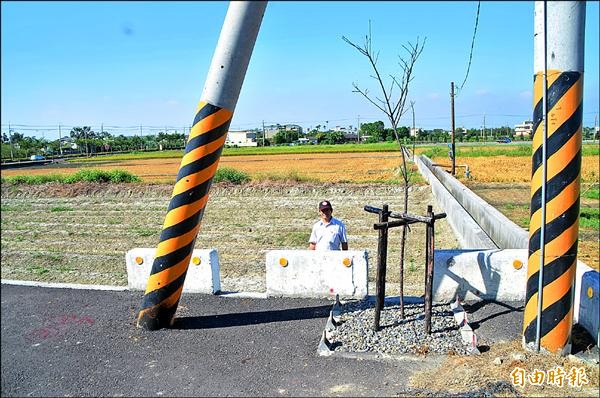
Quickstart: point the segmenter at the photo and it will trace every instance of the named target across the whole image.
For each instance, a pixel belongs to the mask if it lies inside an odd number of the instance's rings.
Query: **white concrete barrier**
[[[280,296],[314,298],[335,298],[337,293],[342,298],[362,298],[368,295],[368,256],[366,251],[328,251],[324,252],[305,250],[273,250],[266,253],[266,280],[267,296]]]
[[[437,302],[450,302],[456,299],[456,295],[462,300],[491,299],[501,302],[506,301],[520,301],[524,304],[527,278],[528,249],[475,250],[435,250],[433,288],[433,300]],[[576,274],[574,286],[573,317],[573,322],[579,324],[586,329],[599,345],[600,326],[599,315],[600,311],[598,298],[600,294],[598,271],[594,270],[583,262],[577,261]]]
[[[527,250],[521,249],[509,249],[501,250],[436,250],[434,260],[433,301],[448,302],[455,300],[457,295],[463,300],[486,299],[501,301],[524,301],[525,293],[527,262]]]
[[[220,292],[220,271],[217,251],[214,249],[194,249],[192,255],[183,287],[183,292],[213,294]],[[126,261],[128,280],[128,286],[130,290],[145,290],[155,256],[156,248],[135,248],[130,250],[126,254]]]

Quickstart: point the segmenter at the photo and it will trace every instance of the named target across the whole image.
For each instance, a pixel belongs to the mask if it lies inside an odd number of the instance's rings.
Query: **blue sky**
[[[1,2],[1,130],[6,133],[9,122],[17,132],[57,139],[59,122],[68,131],[70,126],[89,125],[116,133],[136,132],[141,124],[147,133],[166,128],[181,130],[192,122],[229,2]],[[352,89],[353,81],[376,92],[367,60],[341,39],[342,35],[361,44],[371,19],[374,48],[380,51],[379,65],[384,74],[398,73],[397,56],[405,54],[401,45],[427,37],[425,48],[415,67],[408,99],[415,101],[416,125],[425,128],[450,128],[450,81],[460,86],[466,75],[478,2],[269,2],[232,122],[231,129],[255,128],[264,123],[296,123],[306,128],[317,125],[344,126],[384,119],[382,114]],[[470,71],[463,89],[455,99],[456,125],[481,129],[485,117],[486,126],[513,125],[531,117],[532,107],[534,2],[482,2]],[[584,126],[592,126],[599,109],[599,2],[588,2],[586,16],[584,107]],[[403,125],[413,124],[410,109],[401,121]]]

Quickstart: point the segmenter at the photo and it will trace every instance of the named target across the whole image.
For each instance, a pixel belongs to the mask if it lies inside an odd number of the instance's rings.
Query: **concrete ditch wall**
[[[438,179],[422,159],[427,157],[416,156],[415,160],[420,172],[429,183],[433,194],[439,205],[443,208],[447,215],[447,219],[456,236],[461,248],[466,249],[470,249],[474,248],[481,249],[497,249],[498,247],[493,241],[479,225]]]
[[[434,166],[431,160],[425,156],[419,156],[417,162],[422,163],[431,172],[450,194],[466,211],[494,243],[496,247],[504,249],[519,249],[528,247],[528,232],[513,222],[492,206],[474,193],[442,168]]]

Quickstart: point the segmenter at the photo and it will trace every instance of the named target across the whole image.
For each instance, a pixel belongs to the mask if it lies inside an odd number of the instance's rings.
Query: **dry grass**
[[[2,186],[2,233],[1,270],[2,278],[62,282],[127,285],[124,259],[125,253],[133,247],[156,247],[172,186],[167,185],[113,184],[80,184],[69,185],[49,184],[45,186]],[[346,222],[351,250],[367,250],[369,254],[369,274],[373,282],[376,273],[377,233],[373,228],[378,216],[362,210],[366,204],[379,207],[385,202],[394,211],[402,211],[402,188],[398,186],[371,186],[344,184],[272,184],[265,186],[258,185],[230,186],[219,184],[213,186],[196,244],[197,248],[217,248],[224,290],[248,290],[265,291],[265,255],[268,250],[283,249],[306,249],[312,225],[318,218],[317,203],[326,198],[334,205],[334,216]],[[406,256],[405,289],[407,295],[421,295],[423,290],[425,232],[424,226],[414,226],[409,234]],[[388,265],[389,294],[398,294],[400,228],[395,228],[390,234]],[[439,212],[428,186],[420,186],[411,191],[409,213],[425,215],[427,205],[432,204],[435,212]],[[457,248],[457,243],[446,219],[436,222],[436,248]],[[253,281],[252,289],[245,281]]]
[[[562,357],[557,355],[524,351],[519,340],[499,343],[492,345],[489,350],[477,356],[462,357],[450,356],[436,369],[415,374],[410,380],[412,387],[436,390],[442,395],[479,389],[500,382],[505,382],[514,387],[517,392],[526,396],[564,397],[585,396],[598,397],[599,377],[598,365],[590,365],[571,357]],[[568,374],[573,369],[583,368],[588,382],[580,387],[574,387],[565,377],[563,386],[548,384],[546,379],[541,385],[533,385],[527,381],[524,386],[514,385],[511,374],[517,367],[524,370],[526,377],[537,370],[546,372],[555,369],[558,365]],[[499,358],[503,361],[499,365],[494,364],[494,358]],[[525,355],[524,361],[514,357],[513,355]],[[506,393],[506,396],[515,396],[515,394]]]
[[[248,173],[252,179],[260,181],[265,179],[286,180],[305,181],[340,183],[347,182],[361,183],[368,182],[388,183],[394,180],[399,180],[398,169],[401,163],[401,155],[397,153],[321,153],[317,154],[292,154],[261,156],[257,155],[245,156],[222,156],[219,163],[219,167],[229,167]],[[31,175],[52,173],[61,174],[70,174],[80,167],[89,167],[107,170],[119,168],[124,169],[138,176],[145,182],[157,182],[174,183],[179,167],[181,159],[177,158],[168,159],[146,159],[119,161],[108,161],[88,162],[80,164],[58,164],[35,168],[2,170],[2,176],[7,177],[26,173]]]
[[[512,157],[500,155],[498,156],[463,158],[457,158],[456,165],[468,164],[471,174],[470,182],[493,182],[497,183],[518,182],[524,182],[529,183],[531,179],[531,157]],[[582,159],[582,169],[581,176],[583,182],[597,183],[599,179],[599,161],[597,156],[584,156]],[[450,161],[446,158],[432,158],[433,162],[444,165],[451,165]],[[459,167],[457,170],[457,177],[465,183],[466,179],[464,173],[465,168]]]

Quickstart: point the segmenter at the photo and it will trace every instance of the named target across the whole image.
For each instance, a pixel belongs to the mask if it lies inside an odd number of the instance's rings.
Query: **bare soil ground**
[[[119,285],[127,285],[124,254],[134,247],[156,247],[172,189],[171,185],[125,184],[77,184],[67,185],[50,183],[38,186],[2,186],[1,275],[3,279],[19,279],[43,281]],[[319,184],[300,184],[290,185],[265,183],[240,186],[215,184],[205,211],[202,227],[196,242],[196,248],[216,248],[219,254],[223,291],[265,291],[265,254],[270,249],[306,249],[312,225],[318,218],[317,205],[320,200],[329,199],[334,207],[334,216],[344,221],[348,229],[350,249],[369,251],[370,282],[374,282],[377,250],[377,232],[372,228],[378,217],[363,210],[364,205],[380,207],[386,202],[392,211],[403,211],[402,187],[389,185]],[[414,225],[409,233],[405,269],[405,294],[421,295],[423,290],[425,234],[424,226]],[[387,280],[389,294],[398,294],[400,228],[390,232]],[[427,205],[432,204],[435,212],[442,212],[435,203],[428,186],[411,187],[409,213],[425,215]],[[447,222],[441,219],[436,225],[436,248],[457,248],[457,242]]]
[[[386,183],[392,180],[398,179],[398,167],[401,162],[401,155],[397,153],[316,153],[312,154],[255,155],[233,156],[222,156],[219,162],[219,167],[230,167],[247,173],[255,180],[263,180],[270,176],[281,179],[290,176],[315,182],[334,183],[352,182],[357,183]],[[31,175],[42,174],[70,174],[83,167],[107,170],[118,169],[125,169],[140,177],[145,182],[174,183],[181,162],[179,158],[123,160],[119,161],[106,161],[98,157],[98,161],[90,161],[83,163],[58,163],[29,168],[25,171],[21,169],[8,169],[2,171],[2,176],[7,177],[26,173]]]

